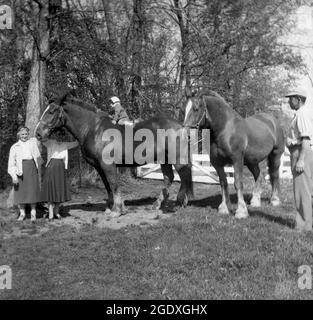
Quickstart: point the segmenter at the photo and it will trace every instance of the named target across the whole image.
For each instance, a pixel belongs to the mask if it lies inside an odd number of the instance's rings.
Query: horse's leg
[[[262,180],[262,176],[260,174],[260,169],[259,164],[249,164],[247,165],[252,174],[254,178],[255,182],[252,194],[252,198],[250,202],[250,205],[253,207],[259,207],[262,205],[261,204],[262,185],[261,184]]]
[[[99,174],[103,182],[108,194],[108,206],[106,210],[106,213],[110,213],[112,211],[110,210],[113,206],[114,201],[113,198],[113,193],[109,183],[106,176],[105,171],[101,166],[101,165],[94,160],[94,159],[87,157],[86,156],[86,161],[92,166],[94,167]]]
[[[111,209],[112,209],[114,203],[114,199],[112,190],[105,174],[103,170],[101,169],[97,169],[98,172],[104,184],[108,194],[108,198],[107,207],[105,213],[111,213]]]
[[[219,177],[220,184],[221,188],[222,197],[222,201],[218,208],[218,213],[221,214],[229,214],[230,200],[229,195],[227,178],[225,172],[224,167],[222,166],[213,165]]]
[[[162,164],[161,167],[164,179],[164,187],[160,193],[158,198],[157,199],[153,204],[152,208],[153,210],[157,210],[161,207],[163,200],[165,204],[166,203],[169,197],[169,189],[173,181],[174,177],[173,169],[171,164]]]
[[[117,167],[114,164],[110,165],[103,165],[105,164],[101,165],[101,166],[103,174],[105,175],[108,183],[112,191],[113,195],[113,206],[110,213],[110,216],[114,218],[118,217],[123,213],[124,207],[124,202],[122,198],[119,186],[119,175],[117,171]]]
[[[179,164],[175,165],[174,166],[180,178],[181,182],[180,188],[177,196],[177,200],[176,202],[178,206],[182,207],[186,207],[188,203],[189,197],[192,197],[193,195],[192,169],[192,165],[177,165]]]
[[[270,202],[272,206],[276,206],[280,205],[279,192],[280,188],[279,181],[279,171],[281,159],[281,153],[277,150],[273,150],[271,154],[269,155],[268,159],[268,163],[270,179],[272,187],[272,193]]]
[[[238,205],[236,211],[235,217],[239,219],[248,217],[248,212],[246,204],[244,200],[243,193],[243,181],[242,183],[243,175],[243,157],[241,157],[235,161],[234,162],[234,172],[235,188],[237,192],[238,201]]]

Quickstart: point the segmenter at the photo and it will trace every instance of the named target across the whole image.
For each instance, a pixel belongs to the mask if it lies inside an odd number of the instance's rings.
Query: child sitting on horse
[[[114,96],[109,99],[111,108],[114,109],[113,123],[122,125],[126,123],[124,122],[129,122],[130,120],[125,110],[121,105],[120,100],[118,97]]]

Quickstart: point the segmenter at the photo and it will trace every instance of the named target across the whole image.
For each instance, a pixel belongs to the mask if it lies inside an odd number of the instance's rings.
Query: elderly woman
[[[50,139],[41,142],[47,149],[47,159],[46,168],[43,180],[41,195],[41,202],[48,202],[49,216],[50,221],[54,219],[54,217],[60,219],[61,217],[59,213],[60,204],[67,201],[71,200],[70,190],[69,185],[67,178],[68,158],[68,150],[76,147],[79,145],[77,141],[71,142],[62,142],[55,139]]]
[[[14,188],[13,203],[19,207],[19,216],[18,220],[21,221],[25,219],[25,208],[26,204],[30,204],[31,208],[31,221],[36,221],[36,203],[40,201],[39,196],[40,192],[39,177],[38,170],[41,164],[41,159],[40,152],[38,148],[38,142],[36,138],[29,138],[29,128],[23,126],[18,129],[17,136],[18,140],[19,141],[12,145],[9,155],[8,168],[8,172],[12,178]]]

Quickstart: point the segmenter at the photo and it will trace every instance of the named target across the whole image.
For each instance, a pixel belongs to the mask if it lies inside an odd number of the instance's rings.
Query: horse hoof
[[[183,203],[183,206],[184,208],[187,207],[189,200],[187,195],[185,195]]]
[[[240,219],[244,219],[248,217],[248,215],[249,217],[248,212],[239,211],[239,212],[237,211],[235,215],[235,218]]]
[[[261,201],[258,199],[252,199],[250,203],[250,206],[253,207],[261,207]]]
[[[180,208],[186,208],[188,204],[189,200],[188,196],[187,195],[186,193],[185,195],[177,197],[176,202],[176,206],[178,206]]]
[[[229,211],[227,206],[224,205],[220,205],[218,209],[218,214],[225,215],[229,215]]]
[[[113,218],[117,218],[121,216],[122,215],[121,212],[113,211],[110,213],[110,217]]]
[[[159,201],[155,201],[152,205],[152,210],[159,210],[161,206],[161,203]]]
[[[177,203],[176,204],[177,208],[181,208],[182,209],[187,207],[187,204],[183,202],[184,203],[179,202]]]
[[[273,199],[275,200],[271,200],[271,204],[274,208],[275,207],[280,205],[280,200],[278,199]]]
[[[108,208],[106,208],[105,213],[106,214],[111,214],[111,210]]]
[[[218,214],[223,215],[229,215],[229,213],[228,209],[218,209]]]

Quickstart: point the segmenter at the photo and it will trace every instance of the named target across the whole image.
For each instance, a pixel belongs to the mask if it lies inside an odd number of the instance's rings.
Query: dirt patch
[[[128,210],[126,214],[124,214],[117,218],[111,218],[110,215],[106,214],[103,212],[90,212],[86,213],[84,210],[70,210],[70,215],[61,221],[56,220],[56,222],[52,222],[57,225],[64,224],[80,229],[84,224],[93,225],[99,228],[104,228],[119,229],[123,228],[127,226],[138,225],[142,226],[147,225],[152,225],[157,223],[162,219],[166,219],[170,214],[163,214],[163,212],[159,210],[148,210],[142,209]]]
[[[118,230],[130,226],[145,226],[154,225],[163,220],[172,216],[173,208],[163,211],[151,209],[152,205],[163,186],[163,182],[150,180],[148,181],[134,180],[134,182],[128,182],[122,185],[122,193],[124,197],[127,213],[117,218],[111,218],[105,211],[107,207],[107,195],[104,188],[91,187],[72,190],[72,200],[64,204],[61,211],[63,219],[50,222],[42,217],[44,212],[38,212],[37,216],[37,220],[35,224],[31,223],[29,213],[26,220],[22,222],[17,222],[17,210],[6,209],[6,201],[10,190],[8,190],[0,194],[0,237],[5,239],[24,236],[37,237],[55,228],[66,226],[78,231],[85,226],[91,225],[100,229],[107,228]],[[275,209],[267,206],[269,198],[269,186],[264,192],[265,199],[262,204],[262,208],[254,209],[249,209],[251,216],[261,216],[266,219],[277,222],[285,225],[290,223],[287,216],[293,210],[292,201],[288,197],[292,190],[289,184],[282,193],[282,203],[285,203],[284,208],[280,207]],[[220,191],[220,187],[216,185],[211,185],[195,184],[195,189],[196,199],[191,200],[189,206],[184,211],[192,213],[203,209],[209,212],[215,212],[221,200]],[[179,188],[179,183],[174,183],[170,190],[171,198],[170,204],[173,205]],[[231,186],[230,191],[234,210],[237,201],[233,186]],[[247,189],[252,189],[249,184],[245,184]],[[249,195],[246,199],[247,203],[249,202]],[[47,209],[44,210],[47,214]]]
[[[13,238],[25,236],[37,237],[50,230],[51,229],[47,226],[41,227],[43,226],[37,226],[34,224],[30,225],[32,226],[22,228],[17,226],[13,226],[10,232],[4,232],[2,236],[3,240],[10,239],[8,238]]]
[[[1,223],[6,226],[1,233],[3,239],[25,236],[38,237],[52,229],[64,226],[68,226],[74,228],[78,231],[83,227],[87,225],[91,225],[101,229],[108,228],[117,230],[129,226],[143,226],[153,225],[164,219],[168,218],[171,214],[165,214],[160,210],[149,210],[137,208],[129,210],[124,214],[117,218],[113,218],[108,214],[103,211],[92,211],[86,212],[83,208],[85,204],[79,204],[64,205],[64,210],[72,206],[82,207],[82,209],[72,209],[60,220],[56,219],[52,221],[42,217],[38,218],[35,223],[30,222],[29,218],[28,218],[22,222],[16,220],[17,215],[11,211],[11,215],[4,217],[2,214]],[[91,204],[91,207],[99,205],[97,204]]]
[[[37,221],[32,223],[28,214],[23,222],[17,222],[18,211],[17,208],[13,209],[6,209],[7,192],[1,194],[0,213],[0,236],[3,239],[26,236],[33,237],[38,237],[52,229],[67,226],[76,229],[78,232],[83,226],[90,225],[101,229],[108,228],[117,230],[129,226],[145,226],[157,224],[161,220],[166,219],[172,215],[168,213],[164,214],[162,210],[152,210],[151,205],[155,200],[158,193],[156,190],[161,188],[161,183],[152,183],[152,188],[147,189],[146,185],[138,184],[134,187],[124,190],[125,196],[126,213],[117,218],[113,218],[108,214],[104,213],[107,207],[106,199],[106,193],[103,188],[84,188],[72,193],[72,201],[65,203],[61,208],[61,214],[63,218],[60,220],[49,221],[43,216],[48,212],[46,207],[41,211],[37,212]],[[132,190],[131,194],[128,190]]]
[[[144,209],[128,210],[126,214],[124,214],[117,218],[111,218],[109,214],[106,214],[102,211],[93,211],[87,212],[80,209],[70,210],[70,214],[60,220],[47,221],[49,220],[41,217],[35,223],[31,223],[28,219],[22,222],[17,222],[14,214],[8,219],[2,220],[2,223],[6,225],[6,228],[1,231],[2,239],[4,240],[10,238],[25,236],[38,237],[56,227],[68,226],[74,228],[78,231],[83,227],[87,225],[92,225],[98,228],[108,228],[117,230],[129,226],[144,226],[153,225],[164,219],[168,218],[171,214],[165,214],[159,210],[150,210],[148,211]]]

